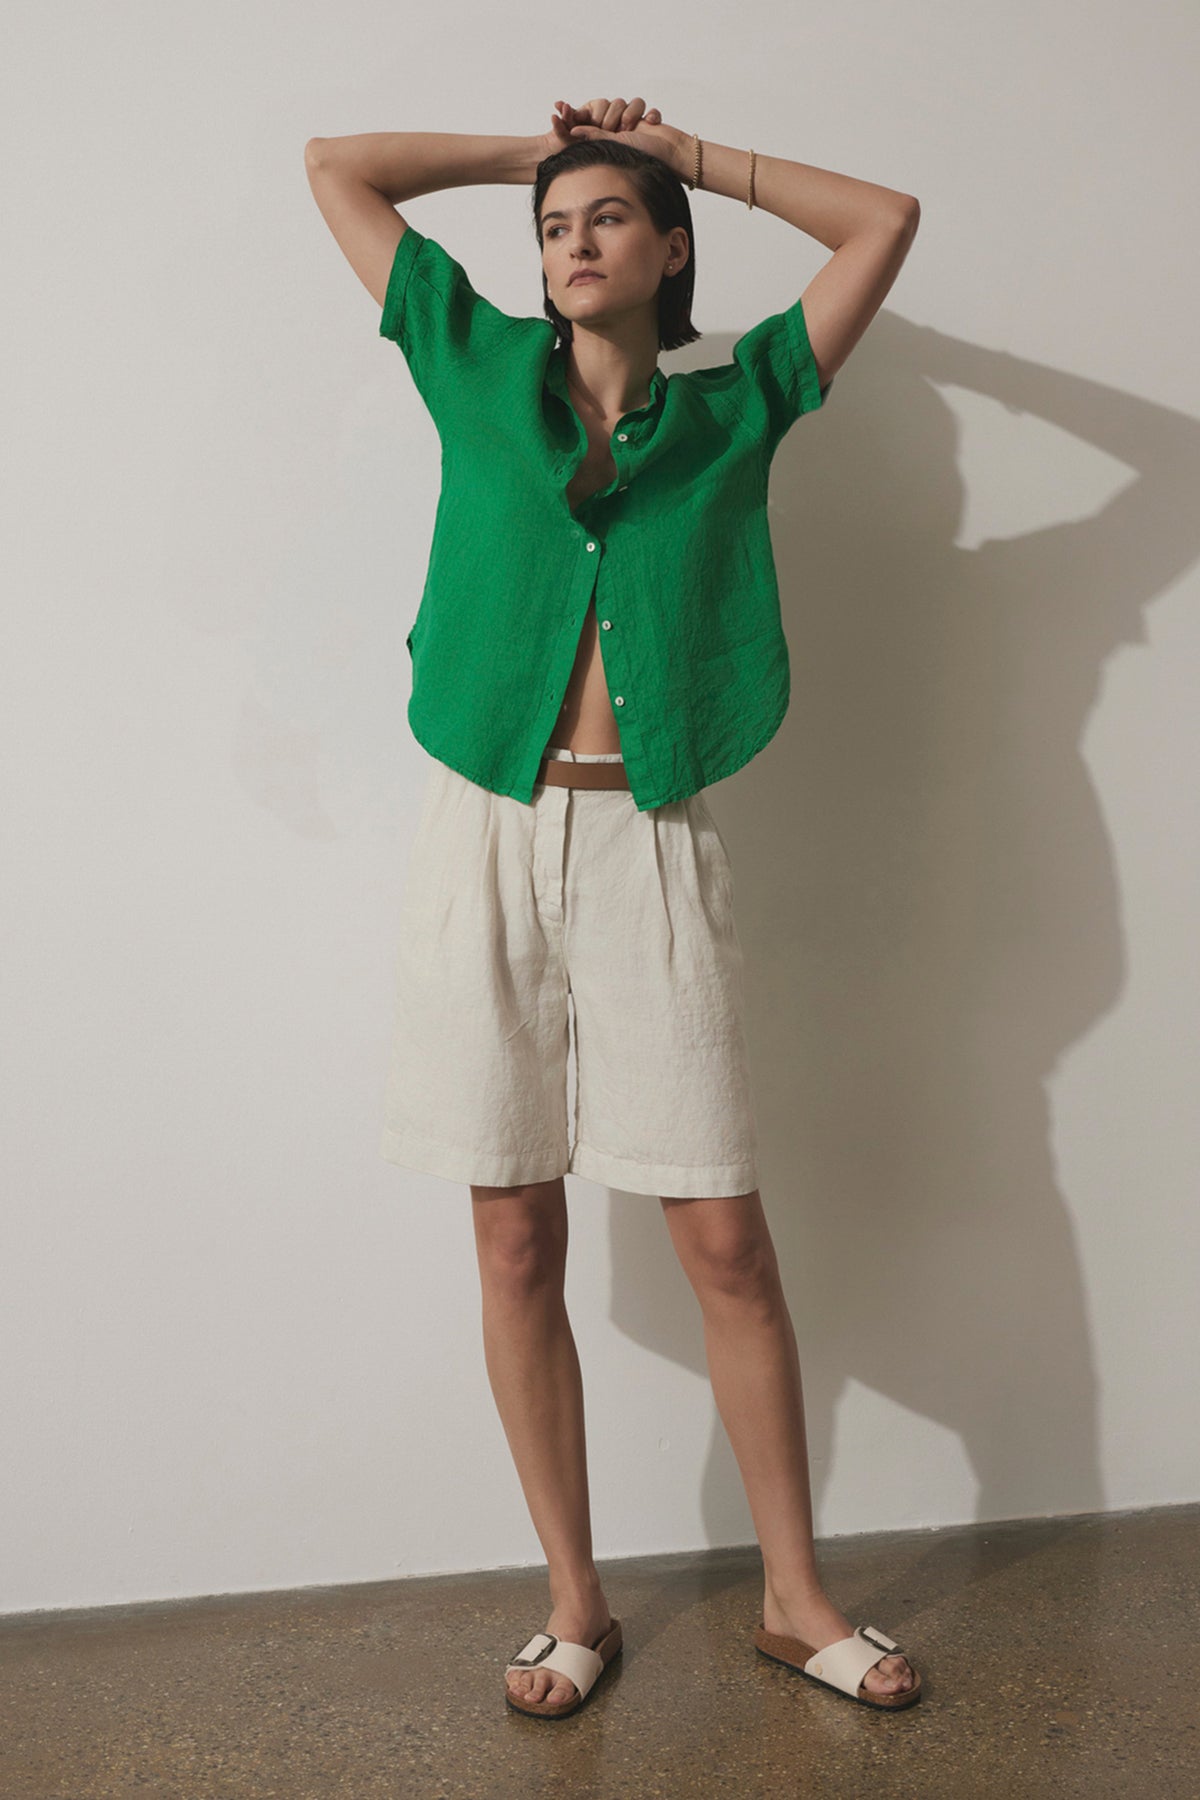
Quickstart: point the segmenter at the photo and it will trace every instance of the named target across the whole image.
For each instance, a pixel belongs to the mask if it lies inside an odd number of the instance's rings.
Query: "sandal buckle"
[[[513,1667],[531,1668],[538,1665],[556,1648],[559,1640],[553,1635],[543,1633],[537,1634],[546,1638],[545,1646],[533,1657],[519,1656],[513,1659]]]

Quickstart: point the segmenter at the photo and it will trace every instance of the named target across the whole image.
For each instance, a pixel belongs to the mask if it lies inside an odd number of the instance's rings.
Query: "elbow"
[[[310,170],[319,167],[325,148],[327,140],[321,137],[312,137],[305,143],[305,167]]]
[[[920,221],[920,206],[917,198],[896,192],[878,212],[874,221],[873,229],[879,236],[899,240],[908,245],[915,236]]]
[[[915,234],[919,225],[921,212],[919,200],[913,196],[905,195],[902,199],[900,214],[901,221],[906,231],[911,235]]]

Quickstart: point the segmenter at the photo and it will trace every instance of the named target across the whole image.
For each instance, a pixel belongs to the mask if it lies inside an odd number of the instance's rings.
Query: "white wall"
[[[771,509],[793,661],[792,711],[770,749],[710,796],[734,858],[764,1147],[763,1186],[801,1339],[821,1534],[1194,1500],[1199,1012],[1197,969],[1200,369],[1193,328],[1196,17],[1171,4],[904,8],[642,7],[615,0],[600,38],[587,12],[293,8],[134,4],[25,15],[6,61],[4,842],[3,1611],[542,1562],[485,1378],[467,1189],[390,1166],[377,1153],[399,891],[428,760],[407,732],[408,654],[437,498],[436,437],[402,361],[312,203],[302,164],[307,137],[384,129],[544,131],[554,99],[636,93],[706,139],[817,163],[917,194],[924,218],[905,270],[821,414],[799,423],[776,458]],[[737,1471],[705,1381],[700,1323],[655,1202],[571,1179],[570,1299],[585,1372],[599,1557],[753,1541]],[[764,211],[696,194],[699,341],[665,368],[721,363],[742,329],[796,297],[828,253]],[[406,209],[508,311],[541,311],[526,189],[493,186],[419,198]]]

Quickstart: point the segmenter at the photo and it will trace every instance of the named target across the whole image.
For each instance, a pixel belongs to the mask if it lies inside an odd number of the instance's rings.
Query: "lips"
[[[581,271],[572,276],[568,285],[575,285],[583,281],[594,281],[606,278],[595,271]]]

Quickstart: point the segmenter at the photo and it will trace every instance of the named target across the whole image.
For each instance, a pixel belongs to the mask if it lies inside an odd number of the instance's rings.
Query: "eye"
[[[597,215],[597,223],[604,219],[610,220],[614,222],[621,222],[620,215]],[[563,227],[556,226],[549,229],[544,235],[549,238],[554,238]]]

